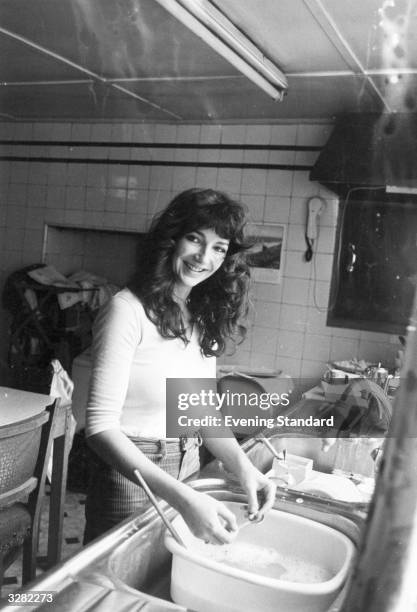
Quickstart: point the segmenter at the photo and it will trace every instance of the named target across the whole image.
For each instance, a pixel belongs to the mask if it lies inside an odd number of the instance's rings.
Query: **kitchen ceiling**
[[[22,120],[138,121],[243,122],[329,119],[346,112],[417,112],[417,0],[217,0],[213,2],[231,22],[255,44],[260,51],[287,76],[288,90],[282,102],[275,101],[162,6],[158,0],[0,0],[0,118]]]

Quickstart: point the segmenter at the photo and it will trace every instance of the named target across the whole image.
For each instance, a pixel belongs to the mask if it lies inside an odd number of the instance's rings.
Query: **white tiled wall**
[[[327,360],[355,357],[392,363],[397,347],[397,338],[384,334],[325,327],[337,216],[337,201],[334,195],[308,179],[308,171],[122,165],[25,162],[0,162],[0,291],[9,272],[41,260],[44,224],[102,229],[145,231],[154,213],[164,207],[176,192],[192,186],[218,188],[236,196],[248,205],[252,221],[287,224],[287,241],[281,285],[255,283],[253,289],[253,312],[248,336],[235,355],[222,358],[227,362],[279,368],[296,378],[300,376],[314,380],[319,378]],[[329,134],[331,125],[196,125],[46,124],[14,124],[1,123],[0,138],[85,141],[85,147],[38,147],[17,151],[17,147],[3,147],[3,153],[92,158],[144,159],[254,163],[313,164],[316,152],[176,149],[129,149],[129,142],[171,142],[298,145],[323,145]],[[302,260],[305,247],[304,232],[307,200],[315,194],[326,198],[326,208],[320,219],[320,233],[312,263]],[[4,384],[8,318],[3,310],[0,325],[1,357],[0,384]],[[126,142],[126,148],[89,146],[91,141]],[[78,267],[81,254],[74,252],[74,270]]]

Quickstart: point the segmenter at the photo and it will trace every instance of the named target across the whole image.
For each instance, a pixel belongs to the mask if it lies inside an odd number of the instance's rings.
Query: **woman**
[[[164,499],[181,514],[194,534],[207,542],[224,543],[231,541],[237,529],[236,518],[224,504],[189,487],[181,480],[198,469],[199,439],[165,439],[165,378],[216,378],[216,357],[224,352],[226,344],[237,332],[244,332],[238,322],[245,313],[249,272],[243,257],[245,215],[242,206],[221,193],[211,190],[190,189],[178,195],[154,221],[145,241],[139,269],[132,285],[115,295],[96,320],[94,332],[93,361],[87,416],[86,434],[95,459],[86,504],[86,529],[84,542],[90,541],[147,503],[146,496],[135,480],[134,470],[138,468],[155,494]],[[252,465],[232,435],[222,438],[204,437],[205,431],[201,430],[207,448],[236,475],[247,494],[249,515],[266,511],[273,505],[275,486]],[[258,492],[263,501],[259,508]]]

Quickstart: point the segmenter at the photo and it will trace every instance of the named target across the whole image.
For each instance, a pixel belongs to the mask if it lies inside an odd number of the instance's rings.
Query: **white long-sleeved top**
[[[92,354],[92,368],[86,418],[86,435],[90,436],[109,429],[121,429],[126,435],[162,439],[166,437],[166,378],[216,378],[216,358],[204,357],[201,353],[195,326],[190,341],[186,346],[180,338],[168,339],[162,337],[153,323],[149,320],[139,299],[129,289],[123,289],[108,302],[99,314],[94,324]]]

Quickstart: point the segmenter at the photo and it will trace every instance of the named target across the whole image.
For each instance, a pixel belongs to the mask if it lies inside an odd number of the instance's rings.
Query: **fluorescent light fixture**
[[[288,86],[286,78],[282,71],[269,60],[262,53],[226,16],[207,0],[157,0],[157,2],[182,23],[228,61],[237,69],[262,89],[275,100],[282,100],[284,93]]]
[[[417,195],[417,187],[399,186],[386,185],[386,193],[391,193],[398,194],[405,193],[403,194]]]

